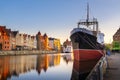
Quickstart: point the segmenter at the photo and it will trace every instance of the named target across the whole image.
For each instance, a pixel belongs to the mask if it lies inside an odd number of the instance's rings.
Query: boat
[[[72,46],[65,46],[67,47],[63,47],[63,53],[72,53]]]
[[[78,61],[95,60],[93,59],[97,60],[97,59],[99,60],[104,54],[105,56],[104,47],[104,33],[103,33],[99,30],[98,23],[97,19],[96,18],[90,19],[89,18],[89,4],[87,4],[87,19],[83,19],[78,22],[77,28],[73,28],[73,29],[70,34],[70,38],[72,43],[74,56],[74,59]]]
[[[72,44],[70,40],[69,42],[68,38],[63,44],[63,53],[72,53],[73,51]]]

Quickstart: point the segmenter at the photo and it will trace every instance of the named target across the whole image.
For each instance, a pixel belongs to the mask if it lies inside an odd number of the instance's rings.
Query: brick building
[[[115,34],[113,36],[113,41],[115,41],[120,42],[120,27]]]
[[[6,26],[0,26],[0,50],[11,50],[10,43],[10,36],[9,31],[11,30],[7,29],[6,30]]]
[[[48,37],[46,33],[42,36],[40,32],[41,31],[39,31],[36,36],[37,44],[37,49],[40,50],[48,50],[48,45],[49,41],[48,43]]]

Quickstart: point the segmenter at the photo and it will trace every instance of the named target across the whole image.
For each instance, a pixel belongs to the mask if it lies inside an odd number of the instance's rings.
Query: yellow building
[[[54,46],[55,50],[60,51],[61,49],[60,39],[54,39]]]

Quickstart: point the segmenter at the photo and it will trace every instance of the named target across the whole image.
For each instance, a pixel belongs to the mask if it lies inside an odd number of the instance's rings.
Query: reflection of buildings
[[[67,63],[74,60],[74,57],[72,52],[70,56],[70,54],[66,55],[63,56],[63,61],[64,59],[66,63]]]
[[[34,56],[0,56],[0,80],[7,80],[7,78],[12,76],[13,75],[17,76],[21,73],[24,73],[32,69],[35,69],[36,65],[35,67],[36,61],[36,57]]]
[[[36,55],[38,56],[34,55],[20,56],[0,56],[0,80],[6,80],[7,78],[11,78],[11,76],[19,76],[19,74],[25,73],[33,69],[36,69],[40,75],[41,70],[44,70],[46,72],[48,68],[49,67],[54,66],[52,67],[59,65],[60,63],[60,55],[58,54],[52,54],[48,55],[50,54],[46,54],[44,55]]]
[[[36,70],[37,70],[40,75],[41,70],[44,69],[42,70],[46,71],[48,67],[48,55],[43,55],[45,56],[38,55],[37,58]]]
[[[98,62],[96,60],[93,60],[89,61],[75,61],[74,60],[72,73],[71,80],[85,80],[90,71],[91,71],[96,64]]]
[[[20,73],[24,73],[32,69],[35,69],[36,65],[35,67],[36,61],[36,57],[34,56],[11,56],[10,59],[10,74],[16,73],[18,76]]]
[[[47,54],[45,55],[40,55],[37,57],[37,61],[36,68],[39,74],[40,74],[40,73],[42,69],[46,72],[49,66],[52,67],[50,66],[55,66],[60,64],[60,55],[59,54],[55,54],[51,55]]]
[[[9,67],[10,67],[8,63],[9,63],[9,57],[8,56],[6,57],[0,56],[0,80],[6,80],[9,75]]]

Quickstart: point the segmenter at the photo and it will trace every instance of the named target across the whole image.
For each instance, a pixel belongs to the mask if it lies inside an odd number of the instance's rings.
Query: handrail
[[[106,60],[106,56],[102,56],[95,66],[94,67],[86,78],[85,80],[103,80],[103,72],[102,68],[105,60]]]

